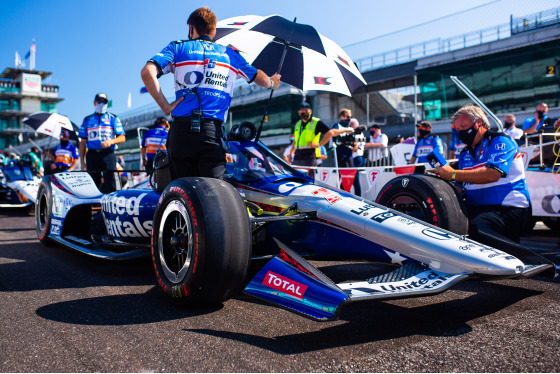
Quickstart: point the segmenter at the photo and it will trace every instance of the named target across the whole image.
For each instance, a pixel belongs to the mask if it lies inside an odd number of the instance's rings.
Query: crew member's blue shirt
[[[124,135],[125,133],[121,121],[116,115],[107,112],[102,114],[95,113],[89,116],[85,117],[78,134],[79,138],[87,139],[87,149],[104,149],[100,144],[104,141],[116,138],[119,135]],[[114,150],[117,146],[113,144],[109,148]]]
[[[534,117],[532,117],[527,119],[523,122],[522,129],[523,130],[525,130],[531,127],[535,124],[536,121]],[[544,115],[543,120],[539,122],[539,123],[536,128],[537,131],[543,126],[544,122],[548,117],[547,115]]]
[[[240,78],[252,82],[256,75],[257,69],[249,64],[239,53],[230,48],[211,42],[210,38],[204,35],[195,40],[180,40],[169,43],[164,49],[149,60],[157,66],[159,75],[174,73],[176,100],[185,95],[184,100],[178,104],[171,114],[175,117],[182,116],[190,116],[192,111],[199,108],[199,103],[197,97],[192,91],[196,91],[199,95],[204,117],[224,121],[227,115],[233,92],[235,79]]]
[[[459,170],[473,170],[484,167],[493,168],[501,173],[501,177],[497,182],[482,184],[463,184],[467,191],[466,198],[467,205],[489,205],[508,206],[525,208],[529,206],[529,194],[525,180],[524,163],[517,143],[508,136],[497,136],[492,139],[488,136],[491,134],[487,132],[485,136],[473,151],[472,148],[464,148],[459,157]]]
[[[414,150],[413,155],[417,157],[417,163],[428,163],[427,157],[432,151],[437,152],[443,157],[443,144],[441,138],[430,135],[429,136],[419,139],[415,146]]]
[[[164,126],[157,126],[156,128],[152,129],[145,133],[143,137],[141,146],[146,148],[146,157],[148,160],[154,157],[158,149],[166,150],[166,141],[168,133]]]
[[[55,147],[53,153],[55,157],[55,166],[65,166],[70,167],[74,160],[74,159],[78,159],[79,155],[77,147],[68,142],[64,147],[60,144]]]

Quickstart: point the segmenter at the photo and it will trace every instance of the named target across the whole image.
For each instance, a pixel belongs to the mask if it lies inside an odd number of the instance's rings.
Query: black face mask
[[[429,135],[430,133],[431,135],[431,131],[427,130],[419,129],[419,133],[421,138],[423,138]]]
[[[349,126],[350,118],[342,120],[339,121],[339,123],[340,125],[344,127],[348,127]]]
[[[68,140],[61,140],[60,143],[62,147],[64,147],[68,144]]]
[[[512,127],[513,126],[513,122],[504,122],[504,125],[506,129],[508,129]]]
[[[302,120],[304,121],[308,121],[311,117],[312,116],[308,113],[300,113],[299,115]]]
[[[462,130],[458,131],[459,140],[463,143],[469,147],[472,145],[478,132],[478,131],[474,129],[474,126],[473,126],[466,130]]]
[[[538,118],[542,120],[544,117],[544,111],[537,111],[537,114]]]

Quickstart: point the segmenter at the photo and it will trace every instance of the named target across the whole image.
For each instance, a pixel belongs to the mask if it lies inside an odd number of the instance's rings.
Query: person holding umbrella
[[[55,173],[59,172],[70,171],[74,169],[77,163],[79,155],[78,150],[74,145],[69,142],[70,137],[70,133],[67,129],[62,129],[60,135],[60,144],[55,147],[52,154],[47,152],[48,157],[55,163],[52,165]]]
[[[84,120],[79,130],[78,137],[81,138],[79,145],[79,154],[82,170],[87,170],[98,187],[100,191],[107,194],[116,190],[116,182],[113,172],[106,170],[116,170],[116,157],[114,152],[116,145],[122,143],[126,140],[124,129],[120,120],[116,115],[107,112],[108,101],[106,93],[98,93],[94,99],[95,113],[84,118]],[[103,173],[103,186],[101,182],[101,171],[105,170]]]
[[[280,74],[275,74],[270,77],[262,71],[252,66],[234,49],[213,43],[216,32],[217,17],[208,7],[202,7],[192,12],[188,20],[188,40],[180,40],[169,43],[164,49],[149,60],[141,71],[141,76],[147,90],[167,116],[171,114],[174,118],[167,141],[170,171],[172,179],[190,176],[212,177],[221,179],[226,169],[225,152],[221,144],[222,126],[230,106],[235,80],[239,77],[265,88],[274,89],[280,86]],[[168,102],[159,86],[158,77],[169,72],[174,72],[176,100],[172,104]]]

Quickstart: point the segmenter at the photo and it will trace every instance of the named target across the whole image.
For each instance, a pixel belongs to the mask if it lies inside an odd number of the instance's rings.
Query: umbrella
[[[76,140],[78,139],[76,134],[77,126],[70,121],[67,117],[56,113],[41,112],[37,112],[23,119],[23,123],[33,128],[36,132],[51,136],[58,139],[60,136],[61,129],[69,130],[70,134],[70,139]]]
[[[257,68],[262,70],[270,76],[277,72],[281,73],[283,82],[303,90],[317,90],[335,92],[350,96],[358,87],[363,87],[366,83],[359,71],[348,55],[333,41],[320,34],[311,26],[290,21],[278,15],[273,15],[265,17],[250,15],[231,18],[218,22],[216,31],[215,42],[231,47],[239,51],[248,62]]]

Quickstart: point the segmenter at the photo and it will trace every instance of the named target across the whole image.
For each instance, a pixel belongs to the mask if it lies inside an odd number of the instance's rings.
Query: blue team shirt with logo
[[[249,64],[240,54],[232,49],[212,42],[204,37],[196,40],[182,41],[175,41],[170,43],[159,53],[150,59],[158,68],[160,74],[174,73],[176,100],[185,95],[183,101],[171,112],[172,116],[190,116],[191,112],[199,108],[198,98],[190,90],[196,90],[200,97],[204,117],[224,121],[227,115],[233,92],[235,79],[240,78],[252,82],[256,75],[257,69]]]
[[[55,157],[55,166],[65,166],[70,167],[74,160],[79,157],[78,148],[72,145],[69,141],[64,147],[60,144],[55,147],[53,153]]]
[[[154,157],[158,149],[166,150],[166,142],[168,131],[162,126],[157,126],[156,128],[152,129],[145,133],[143,137],[141,146],[146,148],[146,156],[148,160]]]
[[[103,149],[101,142],[115,138],[119,135],[124,135],[125,133],[124,129],[120,120],[116,115],[106,112],[108,113],[99,114],[95,113],[85,118],[80,128],[78,135],[80,138],[87,139],[87,149]],[[116,149],[116,145],[110,145],[110,149]]]
[[[427,137],[419,139],[415,146],[414,150],[413,155],[417,157],[417,163],[428,163],[427,156],[433,151],[438,152],[443,158],[443,144],[441,138],[430,135]]]
[[[526,185],[523,159],[517,143],[508,136],[497,136],[491,140],[486,135],[472,153],[472,148],[465,148],[459,156],[459,170],[474,170],[484,167],[493,168],[501,172],[501,177],[497,182],[482,184],[463,184],[467,191],[466,200],[467,205],[495,205],[519,207],[524,208],[529,207],[529,193]]]

